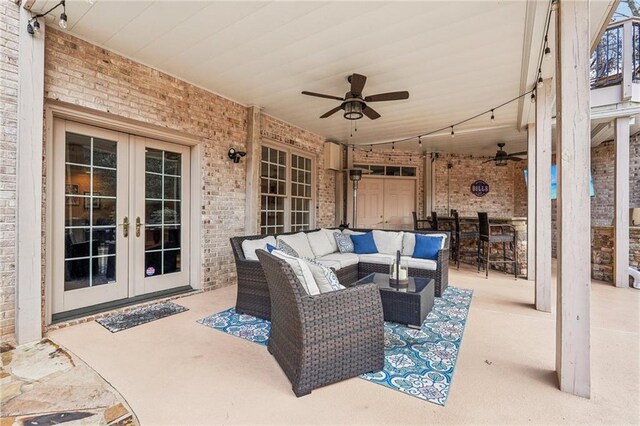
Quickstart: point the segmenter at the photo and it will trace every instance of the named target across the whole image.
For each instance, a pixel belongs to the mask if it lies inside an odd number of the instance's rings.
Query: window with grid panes
[[[289,231],[298,231],[310,229],[311,225],[312,192],[312,159],[283,150],[263,145],[262,149],[261,170],[261,224],[260,229],[262,234],[271,234]]]

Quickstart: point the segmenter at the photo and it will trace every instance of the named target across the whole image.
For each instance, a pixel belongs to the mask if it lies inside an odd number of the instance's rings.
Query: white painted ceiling
[[[533,85],[548,1],[316,2],[232,2],[67,0],[68,31],[77,36],[244,104],[261,106],[269,114],[332,140],[363,145],[421,134],[449,125],[509,100]],[[438,136],[422,139],[427,150],[475,154],[494,154],[496,142],[506,142],[508,152],[526,149],[526,133],[518,130],[518,111],[528,117],[528,98],[523,103],[515,102],[496,111],[496,120],[492,123],[487,115],[455,128],[456,137],[451,139],[448,129]],[[318,117],[340,102],[300,95],[303,90],[342,96],[348,91],[347,75],[356,72],[369,77],[363,95],[407,89],[411,97],[407,100],[370,104],[383,116],[374,122],[366,118],[357,121],[357,132],[352,132],[351,123],[338,113],[324,120]],[[592,39],[596,38],[612,0],[591,2]],[[37,0],[32,10],[41,12],[56,4],[54,0]],[[395,147],[417,149],[417,140],[412,140]],[[531,33],[531,47],[527,47],[527,32]]]

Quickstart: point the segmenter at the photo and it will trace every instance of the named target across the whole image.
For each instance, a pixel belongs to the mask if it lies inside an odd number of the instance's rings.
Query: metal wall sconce
[[[235,163],[239,163],[241,158],[245,156],[246,156],[246,152],[240,151],[235,150],[234,148],[230,148],[228,152],[228,157]]]
[[[59,25],[62,29],[67,29],[67,18],[66,11],[65,0],[59,0],[61,1],[45,12],[34,16],[27,22],[27,32],[32,35],[33,35],[39,32],[40,26],[38,19],[47,15],[54,10],[60,6],[62,6],[64,11],[60,14]]]

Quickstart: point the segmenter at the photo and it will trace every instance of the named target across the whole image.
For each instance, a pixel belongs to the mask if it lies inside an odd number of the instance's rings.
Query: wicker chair
[[[378,287],[372,283],[313,296],[309,296],[304,290],[288,264],[263,250],[258,250],[257,255],[266,277],[271,297],[271,332],[267,348],[279,364],[292,384],[293,393],[298,397],[309,394],[313,389],[362,374],[381,370],[384,365],[384,329],[382,305]]]

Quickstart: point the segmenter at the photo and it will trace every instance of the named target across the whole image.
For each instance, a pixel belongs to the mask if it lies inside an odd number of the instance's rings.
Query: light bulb
[[[419,137],[419,147],[422,148],[422,144],[421,137]]]
[[[540,76],[538,79],[537,83],[537,87],[540,88],[542,88],[544,84],[543,81],[542,77]]]
[[[495,120],[494,111],[492,108],[491,112],[491,116],[490,120],[493,122]]]
[[[551,48],[548,46],[547,46],[544,51],[544,55],[545,59],[546,59],[550,58],[551,54]]]
[[[60,14],[59,26],[63,29],[67,29],[67,16],[65,12],[64,12]]]
[[[535,103],[536,99],[535,93],[532,92],[531,95],[531,103]]]
[[[453,125],[451,128],[451,138],[454,138],[455,136],[454,130],[453,129]]]

